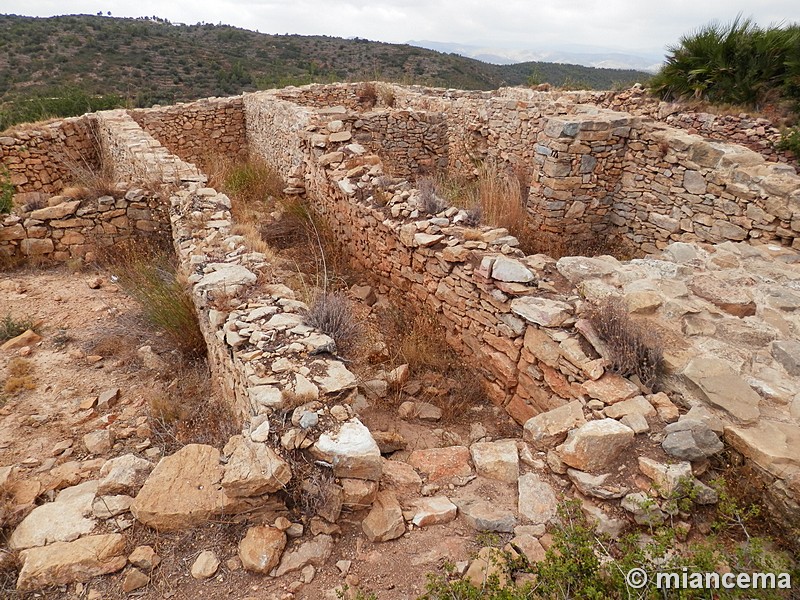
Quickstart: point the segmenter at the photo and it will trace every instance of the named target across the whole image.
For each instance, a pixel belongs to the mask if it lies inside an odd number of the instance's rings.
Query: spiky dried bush
[[[353,347],[361,331],[360,325],[356,322],[349,299],[341,293],[331,292],[320,294],[311,305],[305,316],[305,321],[307,325],[315,327],[335,340],[337,348],[340,352],[346,352]]]
[[[609,297],[597,303],[591,304],[585,309],[584,314],[606,347],[607,355],[603,357],[609,361],[612,371],[624,376],[636,375],[643,386],[652,390],[658,381],[663,369],[663,342],[655,331],[646,328],[631,319],[623,299],[616,297]]]
[[[418,193],[419,208],[427,214],[435,215],[447,208],[447,204],[443,199],[439,197],[436,183],[434,179],[430,177],[419,177],[416,182]]]
[[[360,85],[356,91],[358,102],[367,108],[371,108],[376,105],[378,98],[378,91],[374,83],[370,82],[365,82]]]

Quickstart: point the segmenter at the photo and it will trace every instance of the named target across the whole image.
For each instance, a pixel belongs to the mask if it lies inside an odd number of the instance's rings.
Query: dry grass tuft
[[[121,287],[140,303],[145,317],[149,322],[163,331],[189,360],[205,356],[206,346],[198,321],[188,284],[178,275],[173,256],[165,249],[153,244],[147,245],[129,240],[106,248],[98,258],[101,263],[118,277]]]
[[[234,435],[240,433],[240,428],[236,418],[225,404],[216,398],[212,391],[211,373],[206,361],[199,360],[192,362],[184,361],[174,366],[175,377],[167,386],[157,385],[148,390],[146,397],[149,406],[151,426],[156,443],[167,451],[172,451],[183,445],[190,443],[198,443],[221,447]]]
[[[614,372],[624,376],[636,376],[644,387],[652,390],[662,373],[663,365],[663,343],[656,332],[635,322],[630,318],[623,300],[619,298],[607,298],[599,303],[587,306],[585,316],[606,346],[609,355],[603,357],[609,361]]]
[[[36,382],[32,374],[33,370],[33,363],[23,358],[16,357],[10,360],[7,367],[8,376],[5,381],[3,389],[6,394],[13,395],[21,392],[25,390],[32,390],[36,389]]]
[[[424,212],[431,215],[437,214],[447,208],[447,204],[444,199],[439,197],[436,181],[431,177],[419,177],[416,183],[418,194],[419,208]]]
[[[372,108],[376,105],[378,98],[378,91],[375,84],[371,82],[364,82],[356,89],[356,95],[359,103],[366,108]]]

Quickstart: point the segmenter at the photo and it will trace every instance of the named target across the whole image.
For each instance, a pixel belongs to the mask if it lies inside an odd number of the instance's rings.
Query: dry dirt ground
[[[158,361],[169,365],[176,350],[142,320],[138,306],[113,283],[110,273],[88,271],[72,272],[63,267],[44,270],[25,270],[0,274],[0,316],[32,320],[43,339],[26,355],[35,389],[0,396],[0,465],[22,464],[27,493],[36,505],[52,499],[55,490],[95,477],[105,459],[131,452],[158,460],[159,439],[150,416],[154,388],[169,386],[169,378],[142,359],[139,347],[150,346]],[[336,598],[334,588],[345,584],[345,577],[335,565],[338,560],[352,560],[349,582],[368,592],[375,592],[381,600],[415,598],[423,592],[427,574],[439,570],[445,562],[465,561],[480,548],[475,531],[460,518],[448,524],[413,530],[398,540],[382,544],[368,543],[360,529],[364,513],[344,513],[339,523],[342,531],[331,557],[308,584],[298,585],[298,572],[278,579],[253,575],[242,570],[235,549],[248,524],[217,521],[196,529],[172,534],[158,534],[135,522],[125,530],[131,551],[138,544],[151,544],[163,560],[152,576],[151,583],[127,597],[192,599],[297,598]],[[483,421],[493,438],[512,434],[515,428],[492,407],[476,407],[458,422],[445,425],[399,421],[389,406],[369,409],[362,416],[367,425],[384,429],[394,428],[406,437],[410,449],[436,446],[443,427],[468,439],[470,421]],[[45,590],[34,595],[18,595],[14,590],[15,571],[11,570],[0,576],[0,597],[77,598],[122,598],[123,572],[79,584]],[[448,494],[471,493],[513,510],[516,503],[516,486],[486,486],[477,481],[462,489],[441,490]],[[223,564],[214,579],[196,582],[188,572],[198,553],[213,549]],[[83,435],[112,425],[117,437],[112,449],[97,455],[89,454],[83,442]],[[119,403],[105,408],[87,408],[98,395],[111,388],[120,388]],[[0,352],[0,384],[7,380],[9,362],[19,357],[19,350]],[[8,527],[0,533],[7,536],[13,528]]]

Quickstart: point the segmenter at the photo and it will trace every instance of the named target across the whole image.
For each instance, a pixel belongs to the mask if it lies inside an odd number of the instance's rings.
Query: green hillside
[[[602,89],[649,78],[642,72],[545,63],[494,65],[452,54],[445,54],[412,46],[323,36],[269,35],[219,24],[174,25],[159,19],[127,19],[87,15],[40,18],[0,15],[0,99],[6,116],[0,119],[0,127],[38,113],[58,112],[58,105],[68,102],[94,109],[117,103],[140,106],[227,95],[294,84],[371,79],[470,89],[491,89],[504,85],[520,85],[532,81]],[[101,100],[93,96],[109,96]]]

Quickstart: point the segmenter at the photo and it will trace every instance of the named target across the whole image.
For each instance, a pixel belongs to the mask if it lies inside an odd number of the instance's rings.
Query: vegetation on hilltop
[[[651,90],[665,99],[678,99],[695,98],[717,103],[732,104],[760,109],[766,105],[782,101],[788,102],[796,113],[800,108],[800,24],[762,28],[749,19],[743,19],[739,16],[729,24],[711,23],[683,36],[678,44],[670,48],[665,66],[651,81]]]
[[[224,25],[206,24],[178,25],[159,18],[129,19],[82,15],[38,18],[0,14],[0,131],[13,123],[55,116],[66,116],[113,106],[145,106],[307,83],[373,79],[468,89],[492,89],[504,85],[548,82],[554,85],[602,89],[644,81],[650,76],[642,72],[534,62],[511,65],[493,65],[452,54],[446,54],[412,46],[323,36],[269,35]]]

